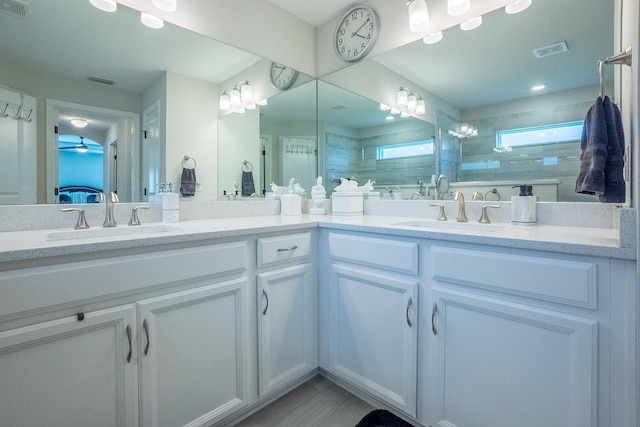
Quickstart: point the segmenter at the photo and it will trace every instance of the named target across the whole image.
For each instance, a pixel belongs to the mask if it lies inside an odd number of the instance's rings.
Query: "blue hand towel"
[[[241,182],[242,186],[242,196],[250,196],[255,193],[255,188],[254,184],[253,175],[251,171],[242,171],[242,178]]]
[[[617,106],[610,100],[608,96],[605,96],[603,104],[606,123],[608,144],[607,155],[607,159],[605,171],[605,192],[599,196],[599,200],[604,203],[624,203],[626,198],[625,183],[623,175],[624,165],[624,152],[625,148],[624,137],[621,115]]]
[[[603,98],[598,97],[596,101],[588,111],[585,119],[581,141],[580,171],[577,179],[575,192],[579,193],[595,195],[599,196],[605,193],[605,171],[607,162],[608,148],[608,137]]]

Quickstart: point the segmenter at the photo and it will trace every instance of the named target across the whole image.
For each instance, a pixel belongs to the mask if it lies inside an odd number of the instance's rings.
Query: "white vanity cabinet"
[[[311,262],[311,256],[316,257],[313,233],[309,232],[257,238],[257,296],[259,391],[260,398],[277,391],[317,369],[318,361],[318,321],[317,308],[318,304],[315,262]]]
[[[324,235],[329,266],[325,276],[322,269],[320,278],[324,278],[321,294],[321,328],[326,329],[322,334],[321,367],[342,380],[380,399],[412,417],[416,417],[418,298],[418,244],[383,238],[375,238],[331,232]]]
[[[133,304],[35,324],[2,332],[0,334],[0,424],[4,426],[36,427],[49,425],[70,427],[103,426],[133,427],[138,425],[137,364],[135,334],[135,308]]]

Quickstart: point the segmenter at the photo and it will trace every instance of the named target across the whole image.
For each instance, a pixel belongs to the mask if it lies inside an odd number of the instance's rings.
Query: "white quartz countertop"
[[[86,230],[38,230],[0,233],[0,263],[15,261],[25,261],[51,257],[172,244],[221,238],[237,237],[262,233],[290,231],[320,227],[330,229],[371,232],[386,235],[537,250],[635,260],[636,256],[636,245],[620,240],[620,231],[616,229],[540,225],[534,226],[517,226],[507,223],[478,224],[477,222],[459,223],[452,221],[441,223],[431,219],[389,216],[366,215],[357,217],[304,215],[298,216],[267,215],[260,216],[184,221],[179,223],[162,225],[158,223],[143,225],[139,227],[118,226],[114,232],[97,227]],[[76,233],[84,237],[75,239]]]

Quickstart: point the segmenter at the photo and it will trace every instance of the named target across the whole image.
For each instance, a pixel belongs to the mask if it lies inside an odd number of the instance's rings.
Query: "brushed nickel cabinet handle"
[[[148,353],[150,344],[149,330],[149,327],[147,319],[144,319],[143,324],[143,328],[145,333],[146,339],[146,344],[144,349],[144,353],[145,357]]]
[[[437,312],[438,308],[437,303],[434,303],[432,311],[431,324],[432,322],[432,331],[434,335],[437,335],[438,332],[435,326],[435,316]]]
[[[281,252],[292,251],[298,248],[298,247],[299,246],[295,245],[289,248],[280,248],[276,250],[279,252]]]
[[[126,360],[127,360],[127,363],[130,363],[132,355],[132,339],[131,326],[127,324],[126,328],[126,332],[128,344],[129,348]]]
[[[263,311],[263,315],[266,315],[269,305],[269,300],[268,295],[265,289],[263,289],[262,292],[266,300],[266,305]]]
[[[412,298],[410,297],[407,304],[406,311],[406,319],[407,323],[410,328],[412,327],[412,322],[409,316],[409,312],[412,305]]]

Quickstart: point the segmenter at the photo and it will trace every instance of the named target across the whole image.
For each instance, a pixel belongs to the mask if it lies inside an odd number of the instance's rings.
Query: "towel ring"
[[[250,161],[244,160],[243,160],[241,168],[243,172],[249,172],[253,171],[253,166]]]
[[[185,168],[187,168],[187,163],[190,161],[193,161],[193,168],[188,168],[189,169],[195,169],[197,165],[195,159],[189,156],[184,156],[182,163],[182,167]]]
[[[497,189],[493,187],[493,189],[486,192],[484,198],[485,200],[490,201],[499,201],[501,200],[501,196]]]

